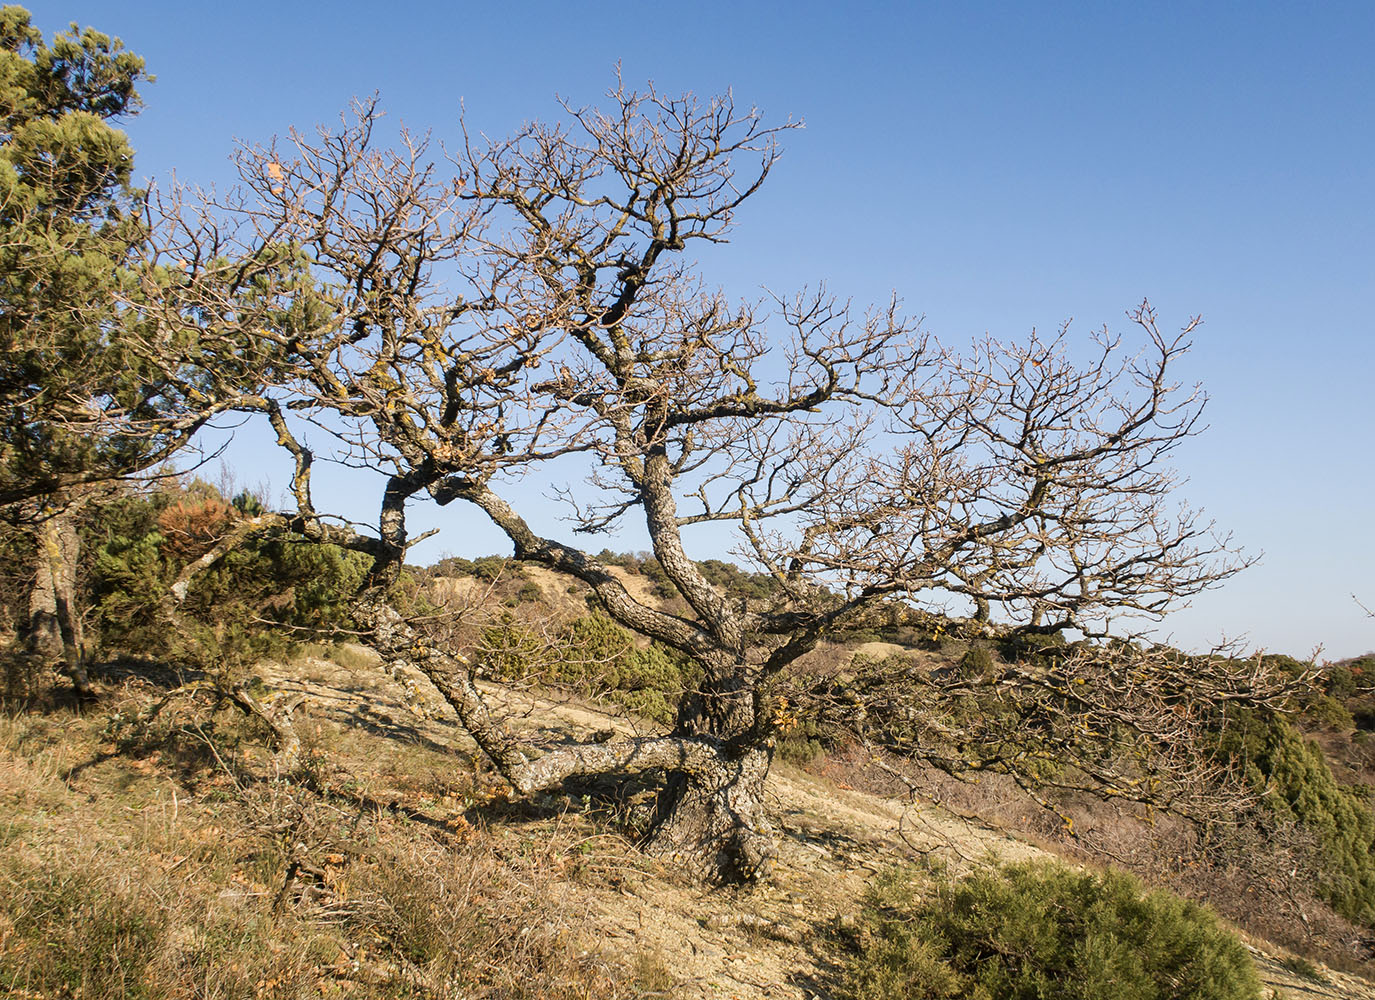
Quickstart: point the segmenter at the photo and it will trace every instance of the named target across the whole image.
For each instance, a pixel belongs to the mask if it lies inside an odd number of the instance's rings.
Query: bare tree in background
[[[405,134],[395,149],[378,148],[378,108],[366,102],[340,127],[241,152],[242,189],[223,200],[170,197],[160,239],[178,277],[140,309],[162,337],[233,348],[214,376],[238,409],[264,413],[294,461],[295,510],[245,520],[241,531],[288,531],[369,551],[376,564],[355,612],[368,640],[386,659],[411,664],[431,679],[510,783],[525,793],[580,775],[653,771],[666,775],[647,845],[710,879],[747,880],[767,873],[775,848],[762,794],[783,714],[770,695],[781,673],[822,640],[899,616],[976,638],[1075,631],[1103,637],[1117,614],[1150,621],[1241,567],[1227,539],[1173,498],[1168,453],[1197,430],[1203,395],[1172,380],[1195,323],[1166,334],[1147,304],[1134,311],[1130,342],[1105,330],[1088,340],[1068,331],[1008,345],[988,339],[961,353],[938,345],[890,304],[862,314],[823,291],[737,304],[702,283],[694,256],[725,240],[739,211],[776,166],[781,132],[726,96],[703,100],[616,88],[604,110],[567,108],[563,124],[533,123],[501,142],[466,140],[452,160],[432,163],[426,139]],[[525,745],[491,716],[459,651],[437,645],[386,601],[407,549],[406,504],[424,499],[481,512],[510,537],[516,557],[582,580],[616,622],[693,658],[704,680],[681,700],[675,725],[665,734],[542,749]],[[1279,690],[1269,679],[1210,658],[1171,696],[1145,696],[1119,653],[1118,667],[1041,678],[1051,701],[1092,686],[1091,711],[1143,730],[1178,715],[1179,701],[1263,703]],[[610,569],[570,538],[638,523],[685,607],[676,613],[634,598]],[[323,440],[328,458],[381,472],[386,484],[374,531],[364,534],[332,517],[340,507],[312,490],[311,471]],[[689,553],[695,530],[711,523],[734,529],[739,555],[775,581],[773,598],[734,600],[709,583]],[[572,537],[544,538],[512,501],[508,486],[521,475],[566,476],[579,466],[589,486],[565,490]],[[1147,770],[1117,776],[1088,771],[1081,780],[1148,791]],[[234,541],[229,538],[198,563],[207,566]],[[245,330],[254,332],[255,357],[244,357]]]

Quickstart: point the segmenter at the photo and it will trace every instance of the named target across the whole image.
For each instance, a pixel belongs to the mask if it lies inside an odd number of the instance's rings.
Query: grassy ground
[[[130,722],[151,700],[128,692],[97,711],[13,715],[0,719],[0,995],[20,997],[151,998],[331,997],[639,997],[660,994],[670,979],[650,958],[605,949],[580,914],[561,904],[556,884],[579,879],[603,879],[606,865],[623,866],[625,845],[575,818],[487,826],[467,816],[494,816],[504,808],[458,755],[323,720],[306,726],[315,763],[308,785],[276,780],[255,722],[190,698],[170,705],[149,725]]]
[[[146,715],[168,689],[107,673],[100,705],[0,714],[0,996],[99,998],[631,998],[824,998],[834,995],[855,941],[855,916],[873,879],[896,862],[938,858],[948,871],[1044,855],[1040,849],[975,823],[863,790],[841,761],[821,761],[820,776],[780,764],[769,785],[781,841],[777,877],[768,885],[744,890],[706,891],[638,854],[608,819],[623,803],[598,799],[597,788],[513,803],[423,689],[388,677],[357,652],[316,658],[265,675],[271,687],[307,698],[299,724],[310,763],[306,781],[279,780],[260,724],[202,695],[175,697],[150,721]],[[1374,997],[1360,981],[1278,952],[1259,956],[1266,981],[1289,997]],[[635,720],[606,718],[588,705],[509,694],[511,721],[553,740]]]

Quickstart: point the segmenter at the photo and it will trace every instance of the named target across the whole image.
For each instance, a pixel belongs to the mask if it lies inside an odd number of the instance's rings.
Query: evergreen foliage
[[[677,701],[696,675],[691,666],[656,643],[640,649],[629,633],[606,615],[597,612],[570,622],[552,643],[535,633],[530,627],[509,615],[484,631],[482,664],[492,676],[508,680],[537,677],[548,682],[563,685],[591,696],[605,696],[647,719],[667,724],[673,720]]]
[[[939,883],[927,892],[914,882],[914,872],[897,872],[879,881],[869,896],[861,923],[861,954],[851,962],[843,995],[853,1000],[1141,1000],[1257,1000],[1260,985],[1245,948],[1208,910],[1162,892],[1145,892],[1136,880],[1122,873],[1085,874],[1050,862],[1009,866]]]
[[[116,40],[93,30],[70,31],[46,43],[21,7],[0,8],[0,505],[50,493],[69,476],[79,476],[96,467],[115,473],[138,467],[154,442],[146,436],[85,434],[102,413],[119,412],[126,421],[157,417],[169,404],[156,377],[123,335],[133,318],[116,307],[115,289],[129,282],[128,266],[140,257],[147,233],[140,215],[143,194],[131,186],[133,153],[124,134],[109,123],[138,109],[137,83],[145,77],[144,62]]]
[[[1320,872],[1316,893],[1343,916],[1370,927],[1375,927],[1375,821],[1369,800],[1360,790],[1340,784],[1333,775],[1321,748],[1279,717],[1263,721],[1253,716],[1244,718],[1226,737],[1229,751],[1245,755],[1248,781],[1263,791],[1263,804],[1281,820],[1293,822],[1316,839]]]
[[[670,723],[674,717],[675,707],[686,685],[682,664],[671,658],[662,646],[652,644],[643,649],[636,646],[630,634],[604,614],[595,613],[572,622],[568,632],[567,652],[560,668],[562,679],[575,683],[591,684],[608,692],[614,700],[640,715],[658,722]]]
[[[995,668],[995,660],[992,652],[984,646],[972,646],[962,657],[960,661],[960,669],[971,678],[980,678],[991,674]]]
[[[524,575],[521,565],[510,558],[494,555],[485,555],[472,560],[459,557],[447,557],[429,569],[432,576],[471,576],[488,583],[503,579],[523,579]]]
[[[364,556],[290,535],[256,538],[235,549],[195,577],[181,609],[181,630],[168,629],[163,601],[181,569],[213,546],[255,502],[244,494],[227,504],[206,484],[194,484],[189,490],[123,498],[103,518],[107,534],[96,548],[89,600],[104,649],[151,657],[169,657],[222,669],[264,655],[283,655],[290,646],[290,635],[323,633],[347,623],[349,601],[362,582],[369,564]]]

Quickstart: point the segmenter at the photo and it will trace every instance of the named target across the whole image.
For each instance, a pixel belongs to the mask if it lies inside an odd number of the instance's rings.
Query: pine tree
[[[80,615],[74,606],[73,569],[77,556],[72,510],[89,496],[89,485],[146,467],[165,453],[165,442],[148,430],[162,393],[125,334],[131,315],[117,304],[128,265],[141,257],[146,241],[141,192],[132,187],[133,151],[125,134],[111,123],[139,108],[136,84],[145,77],[143,60],[103,33],[75,28],[46,42],[22,7],[0,8],[0,510],[9,521],[30,521],[37,536],[35,578],[29,609],[28,647],[38,657],[62,660],[79,691],[89,688],[81,664]]]
[[[144,466],[156,443],[136,425],[153,416],[160,392],[121,326],[132,321],[118,305],[118,288],[131,263],[141,258],[146,238],[141,192],[132,187],[133,151],[126,136],[111,123],[139,108],[136,84],[145,76],[143,61],[107,36],[90,29],[60,34],[48,45],[20,7],[0,8],[0,505],[50,496],[64,488]]]

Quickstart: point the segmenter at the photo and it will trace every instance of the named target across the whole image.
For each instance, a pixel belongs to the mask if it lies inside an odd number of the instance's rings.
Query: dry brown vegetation
[[[472,744],[406,706],[443,713],[434,695],[407,693],[403,675],[389,680],[361,650],[317,650],[289,669],[266,664],[261,700],[305,696],[298,723],[308,764],[302,780],[290,784],[275,776],[268,730],[227,704],[216,708],[206,695],[175,697],[152,720],[140,721],[167,690],[109,672],[101,678],[108,698],[99,711],[58,708],[5,717],[0,724],[0,879],[0,982],[20,997],[828,997],[839,983],[861,897],[877,875],[904,859],[962,872],[996,857],[1011,861],[1074,850],[1049,828],[1039,838],[1016,834],[1017,793],[992,781],[933,789],[957,808],[1007,821],[1004,830],[908,798],[902,785],[850,749],[824,754],[801,771],[781,764],[770,778],[768,796],[780,820],[779,868],[771,885],[708,892],[615,833],[628,808],[614,785],[590,784],[514,802]],[[489,689],[488,695],[533,742],[550,743],[625,724],[577,701]],[[1292,996],[1375,997],[1312,949],[1291,953],[1254,939],[1266,979]]]
[[[651,957],[609,950],[556,888],[566,881],[605,880],[626,863],[623,844],[576,817],[487,828],[486,820],[505,809],[462,757],[385,733],[386,722],[361,710],[353,730],[320,719],[302,725],[312,761],[331,760],[304,785],[275,780],[258,724],[231,709],[183,699],[146,724],[137,721],[153,694],[140,685],[127,688],[110,710],[78,716],[66,710],[6,717],[0,725],[0,990],[14,997],[301,997],[310,996],[599,998],[655,995],[667,979]]]

